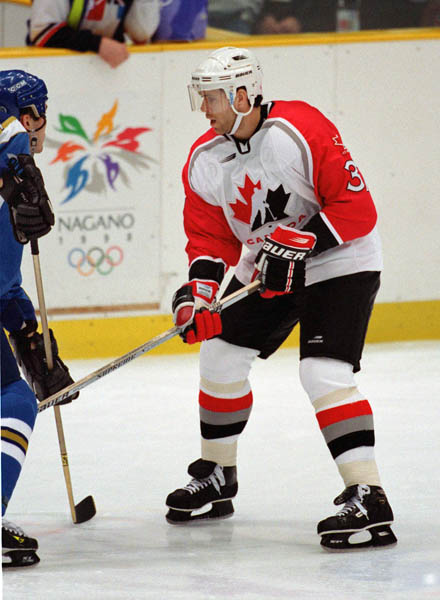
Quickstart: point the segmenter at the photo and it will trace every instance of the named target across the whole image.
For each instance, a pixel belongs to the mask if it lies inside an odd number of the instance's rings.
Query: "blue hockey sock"
[[[21,379],[1,388],[1,462],[2,484],[2,515],[4,515],[8,504],[20,474],[37,414],[37,405],[35,396],[25,381]]]

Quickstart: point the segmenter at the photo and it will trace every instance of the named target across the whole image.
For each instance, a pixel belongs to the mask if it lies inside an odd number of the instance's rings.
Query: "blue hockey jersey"
[[[9,215],[9,207],[0,194],[0,319],[3,327],[10,331],[19,330],[25,320],[35,320],[35,312],[32,304],[22,287],[21,265],[23,250],[23,245],[16,241],[14,235]],[[7,163],[10,158],[18,154],[30,154],[28,134],[18,120],[14,117],[10,117],[0,123],[0,176],[7,167]]]

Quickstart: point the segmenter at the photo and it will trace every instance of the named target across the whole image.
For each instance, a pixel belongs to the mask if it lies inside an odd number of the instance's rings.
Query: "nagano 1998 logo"
[[[99,117],[93,132],[88,132],[77,115],[58,114],[58,125],[54,129],[62,136],[61,140],[47,138],[47,146],[55,148],[56,153],[49,165],[64,165],[63,176],[65,193],[59,204],[64,205],[81,196],[81,192],[98,196],[104,194],[109,199],[107,192],[117,192],[130,185],[130,170],[137,171],[150,168],[151,163],[158,163],[153,158],[140,151],[140,136],[152,131],[151,127],[141,126],[121,126],[117,124],[118,101],[116,100],[110,110]],[[110,242],[109,228],[123,219],[125,228],[127,214],[131,217],[130,224],[134,223],[134,217],[128,213],[124,215],[101,214],[99,203],[94,203],[85,210],[85,215],[75,215],[74,228],[82,232],[80,243],[91,244],[83,248],[76,245],[68,251],[67,262],[83,277],[89,277],[94,274],[101,275],[108,275],[123,262],[124,252],[121,245]],[[97,228],[102,221],[106,232],[104,242],[108,247],[101,248],[99,241],[95,238],[87,242],[83,229],[90,231]],[[60,215],[59,224],[70,221],[70,216]],[[94,228],[86,227],[90,220],[95,224]],[[116,203],[121,204],[120,196]]]
[[[105,249],[95,246],[85,251],[81,248],[72,248],[68,255],[68,264],[76,270],[82,277],[88,277],[96,272],[101,275],[109,275],[113,269],[121,264],[124,256],[123,250],[116,244]]]
[[[125,167],[142,168],[149,168],[150,163],[157,162],[152,158],[140,152],[139,136],[153,130],[149,127],[137,126],[128,126],[122,127],[115,125],[115,118],[118,108],[118,101],[115,101],[111,109],[100,117],[92,136],[87,133],[79,118],[73,115],[59,114],[59,127],[55,130],[64,135],[65,142],[60,143],[52,139],[48,139],[48,145],[57,146],[57,153],[50,164],[65,163],[66,167],[64,176],[67,193],[60,203],[63,205],[69,202],[84,190],[95,195],[110,190],[117,191],[116,184],[119,180],[126,187],[129,183],[129,177]]]

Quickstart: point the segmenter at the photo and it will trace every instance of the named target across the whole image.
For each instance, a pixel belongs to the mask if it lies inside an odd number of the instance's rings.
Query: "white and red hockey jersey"
[[[317,255],[306,260],[306,285],[331,278],[363,271],[380,271],[382,267],[381,244],[376,226],[377,216],[374,204],[362,175],[353,161],[336,128],[320,111],[306,103],[298,101],[276,101],[262,106],[262,118],[257,130],[247,142],[240,142],[229,135],[217,135],[212,128],[198,139],[192,147],[183,172],[183,181],[185,190],[184,225],[188,241],[186,248],[190,265],[203,258],[223,262],[226,268],[238,265],[235,274],[244,285],[252,279],[255,258],[265,238],[280,224],[314,232],[317,237]],[[249,250],[242,256],[243,245]]]

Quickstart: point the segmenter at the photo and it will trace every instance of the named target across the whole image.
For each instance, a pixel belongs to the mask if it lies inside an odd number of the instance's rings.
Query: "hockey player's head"
[[[31,112],[35,119],[39,118],[45,115],[48,96],[47,88],[43,80],[31,74],[21,70],[11,70],[7,71],[0,71],[0,114],[5,113],[19,118],[21,113],[27,111]]]
[[[251,113],[254,107],[260,105],[262,98],[262,68],[254,55],[249,49],[232,47],[224,47],[213,52],[192,72],[191,83],[188,87],[192,111],[201,110],[209,117],[229,112],[232,121],[230,130],[222,131],[222,124],[218,123],[218,119],[210,119],[213,127],[219,133],[235,133],[243,117]]]
[[[5,121],[8,117],[13,116],[20,120],[28,132],[30,137],[31,147],[31,152],[41,152],[44,140],[46,120],[46,114],[48,95],[47,87],[44,81],[36,76],[21,70],[11,70],[7,71],[0,71],[0,122]]]

